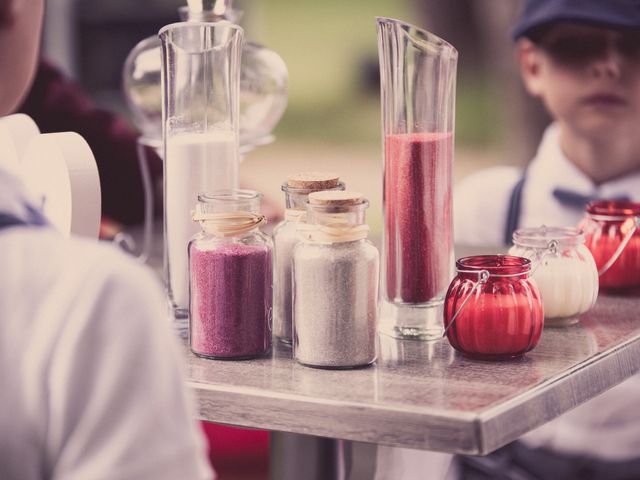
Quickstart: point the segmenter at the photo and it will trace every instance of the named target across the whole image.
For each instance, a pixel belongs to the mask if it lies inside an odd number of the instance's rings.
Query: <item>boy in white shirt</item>
[[[575,226],[583,216],[586,202],[593,198],[625,197],[640,200],[640,2],[636,0],[533,0],[527,2],[522,16],[514,32],[522,78],[529,93],[541,99],[554,120],[546,131],[536,156],[525,173],[514,167],[497,167],[485,170],[465,178],[455,189],[455,234],[457,243],[484,245],[510,244],[513,228],[537,226],[541,224]]]
[[[640,202],[640,0],[528,0],[514,32],[521,75],[529,93],[541,99],[554,121],[547,129],[534,159],[524,172],[512,167],[495,167],[467,177],[455,189],[454,230],[457,243],[475,245],[510,244],[512,231],[519,227],[556,226],[577,226],[584,215],[586,203],[595,198],[627,198]],[[487,458],[461,457],[459,479],[483,479],[505,474],[505,478],[570,479],[632,479],[640,476],[640,378],[636,375],[618,386],[526,435]]]

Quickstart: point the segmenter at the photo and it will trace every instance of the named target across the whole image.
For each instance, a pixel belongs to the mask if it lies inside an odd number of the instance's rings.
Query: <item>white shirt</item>
[[[524,436],[521,440],[532,446],[543,446],[560,452],[591,456],[608,460],[622,460],[640,457],[640,376],[636,375],[619,385]],[[553,189],[559,186],[581,194],[608,197],[624,195],[640,201],[640,173],[635,174],[597,186],[565,157],[559,146],[559,129],[553,123],[546,131],[536,156],[529,167],[522,198],[522,207],[519,227],[554,226],[577,226],[584,214],[582,210],[564,206],[552,196]],[[523,172],[514,167],[495,167],[470,175],[454,188],[454,235],[457,243],[471,245],[502,245],[510,194]]]
[[[561,150],[559,143],[559,127],[553,123],[546,130],[537,152],[528,169],[523,191],[519,227],[558,226],[577,226],[584,215],[584,210],[568,207],[559,202],[552,194],[554,188],[563,188],[583,195],[610,198],[623,195],[640,202],[640,172],[602,184],[598,186],[568,160]],[[463,179],[454,187],[454,234],[456,243],[467,245],[502,245],[510,197],[513,188],[522,175],[522,170],[516,167],[499,166],[483,170]]]
[[[210,479],[213,475],[206,459],[203,439],[194,419],[180,366],[177,346],[163,307],[165,302],[158,282],[151,272],[136,264],[114,249],[86,240],[65,238],[50,228],[20,226],[0,229],[0,478],[4,480],[141,480]],[[16,179],[0,170],[0,211],[25,218],[24,195]]]

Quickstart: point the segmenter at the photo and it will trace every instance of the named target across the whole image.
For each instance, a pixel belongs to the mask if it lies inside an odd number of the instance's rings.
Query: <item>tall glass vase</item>
[[[239,144],[239,98],[240,60],[243,38],[243,29],[230,23],[185,22],[168,25],[159,31],[162,47],[162,76],[164,164],[164,227],[165,245],[164,266],[167,291],[179,328],[187,328],[189,287],[187,247],[189,240],[200,228],[191,220],[191,212],[198,199],[198,194],[215,190],[238,188]]]
[[[240,144],[241,152],[248,152],[257,146],[273,142],[273,131],[286,109],[288,94],[288,70],[283,60],[276,52],[244,38],[240,72]],[[142,133],[141,143],[155,147],[156,142],[162,144],[161,51],[161,42],[156,34],[139,42],[131,51],[124,62],[122,75],[124,95],[132,115],[132,120]],[[239,24],[242,12],[233,7],[233,0],[182,0],[186,5],[179,7],[180,20],[184,22],[215,22]]]
[[[457,52],[449,43],[428,32],[406,23],[387,18],[377,18],[377,25],[381,84],[382,126],[384,164],[384,186],[383,199],[384,219],[383,260],[382,264],[383,298],[380,327],[382,332],[398,338],[425,340],[440,338],[442,334],[442,311],[445,292],[453,276],[454,262],[452,227],[452,180]]]

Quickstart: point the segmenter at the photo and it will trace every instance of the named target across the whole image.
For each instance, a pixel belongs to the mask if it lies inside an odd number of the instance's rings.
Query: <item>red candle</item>
[[[458,274],[450,284],[445,300],[444,323],[450,343],[457,350],[470,356],[488,359],[502,359],[522,355],[536,346],[540,338],[544,320],[543,304],[537,287],[529,278],[531,263],[529,259],[513,256],[487,255],[461,258],[456,264]],[[479,274],[484,271],[488,276],[485,282],[479,284]]]
[[[625,289],[640,286],[640,229],[635,227],[637,220],[640,215],[640,203],[620,200],[604,200],[590,203],[587,207],[587,215],[582,225],[585,231],[586,244],[593,256],[600,274],[600,288],[614,290]],[[616,260],[605,270],[607,264],[613,257],[624,240],[630,234],[630,239]]]
[[[451,171],[453,146],[451,133],[388,134],[385,138],[385,159],[386,163],[384,184],[385,204],[385,233],[386,299],[392,302],[420,304],[430,301],[446,290],[452,270],[453,254],[451,204]]]

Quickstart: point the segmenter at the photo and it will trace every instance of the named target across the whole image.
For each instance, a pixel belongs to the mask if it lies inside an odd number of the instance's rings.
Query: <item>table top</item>
[[[640,318],[637,314],[640,297],[608,296],[601,294],[596,306],[575,325],[561,328],[545,328],[539,346],[520,359],[504,362],[471,360],[454,351],[445,339],[434,342],[399,340],[379,334],[379,355],[376,364],[368,368],[353,370],[324,370],[305,367],[293,360],[290,348],[276,344],[267,358],[239,361],[220,361],[201,359],[188,352],[188,384],[196,393],[201,418],[219,423],[421,449],[472,454],[486,454],[622,381],[640,369]]]

